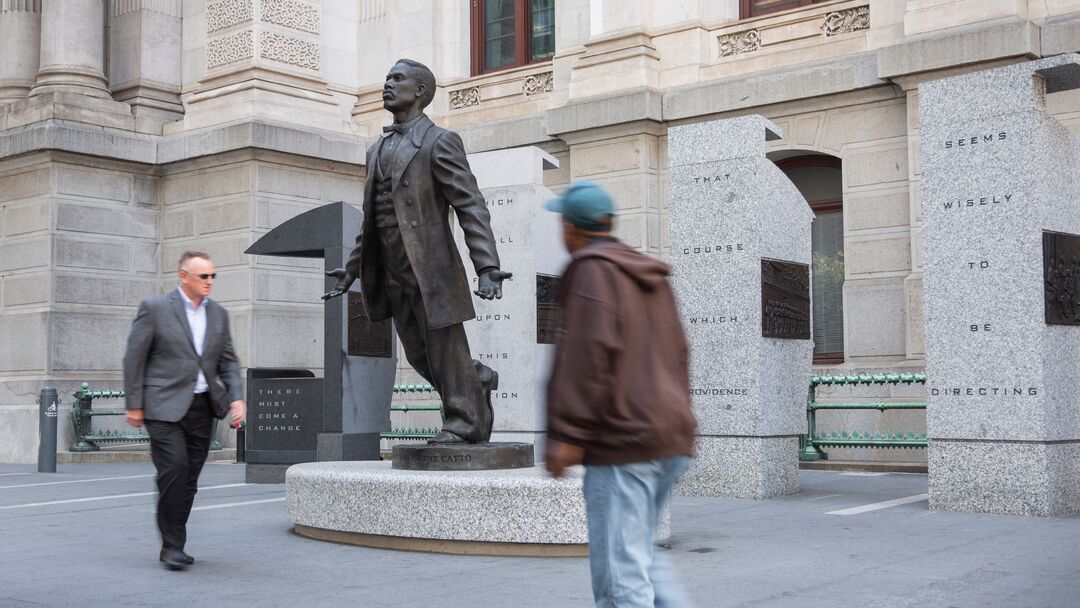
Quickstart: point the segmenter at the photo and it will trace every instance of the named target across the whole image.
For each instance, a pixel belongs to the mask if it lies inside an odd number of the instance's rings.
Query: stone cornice
[[[548,111],[548,133],[555,136],[571,132],[602,127],[626,122],[642,120],[662,122],[663,97],[660,92],[652,89],[642,88],[637,90],[621,91],[616,94],[579,99]]]
[[[890,79],[913,74],[957,67],[1014,57],[1037,57],[1041,55],[1040,28],[1027,20],[1019,19],[1005,19],[937,31],[916,37],[912,37],[897,45],[882,48],[878,50],[878,73],[880,77]]]
[[[0,160],[41,151],[60,151],[152,165],[163,165],[245,149],[259,149],[363,166],[368,141],[362,138],[266,122],[249,121],[195,130],[168,136],[156,136],[56,119],[50,119],[0,132]]]
[[[875,51],[857,54],[795,66],[790,66],[748,75],[744,75],[672,88],[664,92],[662,119],[666,122],[736,110],[856,90],[889,84],[877,76],[878,63]]]

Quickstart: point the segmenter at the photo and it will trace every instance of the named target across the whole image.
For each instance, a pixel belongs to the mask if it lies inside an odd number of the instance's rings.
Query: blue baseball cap
[[[572,183],[560,197],[548,201],[545,206],[548,210],[562,214],[570,223],[579,228],[591,231],[604,231],[610,228],[610,224],[604,221],[605,217],[614,215],[614,205],[611,196],[596,183],[586,180],[581,180]]]

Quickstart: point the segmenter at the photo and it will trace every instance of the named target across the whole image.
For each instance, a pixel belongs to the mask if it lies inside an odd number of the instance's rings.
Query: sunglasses
[[[203,281],[210,279],[216,279],[216,273],[204,274],[206,273],[200,274],[194,274],[184,270],[180,271],[191,276],[196,277]]]

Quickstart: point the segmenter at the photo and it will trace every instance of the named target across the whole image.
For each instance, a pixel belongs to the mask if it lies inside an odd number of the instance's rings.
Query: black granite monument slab
[[[304,397],[291,399],[288,408],[306,420],[301,431],[276,430],[259,438],[257,410],[249,414],[249,430],[247,476],[249,481],[279,483],[283,481],[284,466],[307,461],[380,460],[380,433],[390,429],[390,405],[396,368],[396,358],[392,343],[390,322],[370,323],[358,299],[341,298],[324,301],[324,378],[290,378],[280,383],[269,382],[275,377],[267,376],[249,380],[249,405],[259,401],[250,394],[251,386],[304,388]],[[329,270],[344,264],[362,224],[363,213],[347,203],[335,202],[305,212],[286,221],[262,237],[245,251],[250,255],[313,258],[324,258],[324,269]],[[325,286],[332,289],[335,279],[325,278]]]

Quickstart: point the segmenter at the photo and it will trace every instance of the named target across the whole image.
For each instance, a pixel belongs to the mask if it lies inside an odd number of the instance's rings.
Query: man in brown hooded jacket
[[[610,233],[614,208],[610,196],[594,183],[583,181],[572,184],[563,196],[548,203],[548,209],[563,214],[564,239],[572,258],[560,282],[561,325],[547,399],[548,436],[546,466],[551,475],[561,476],[568,465],[585,464],[584,493],[587,507],[590,565],[596,606],[682,606],[688,603],[667,569],[665,556],[654,553],[653,540],[658,519],[678,478],[686,471],[693,447],[696,425],[689,397],[688,349],[668,279],[669,267],[618,242]]]

